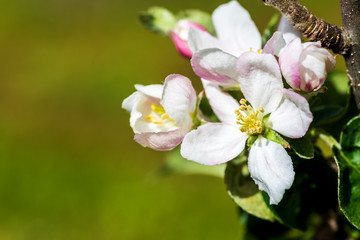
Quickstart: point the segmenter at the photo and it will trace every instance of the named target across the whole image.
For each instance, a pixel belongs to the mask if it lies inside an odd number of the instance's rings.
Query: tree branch
[[[318,18],[311,13],[307,8],[303,6],[296,0],[262,0],[266,5],[271,6],[275,8],[281,12],[289,21],[293,23],[294,28],[300,32],[305,36],[311,41],[321,41],[323,47],[333,50],[334,53],[339,53],[343,55],[347,54],[351,46],[347,36],[344,31],[335,25],[327,23],[322,19]]]
[[[357,106],[360,112],[360,44],[359,46],[360,40],[360,0],[340,0],[342,16],[343,25],[344,29],[348,32],[350,38],[353,43],[348,54],[344,56],[347,68],[348,76],[350,80],[350,85],[352,86]]]

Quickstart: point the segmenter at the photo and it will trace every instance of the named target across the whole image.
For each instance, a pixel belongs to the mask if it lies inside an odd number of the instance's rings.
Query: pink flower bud
[[[279,62],[282,74],[287,82],[293,89],[308,92],[318,90],[323,84],[329,72],[333,70],[335,66],[335,60],[329,51],[321,47],[321,42],[309,42],[302,44],[300,39],[294,39],[284,48],[279,57]]]
[[[188,20],[181,20],[177,22],[175,29],[170,31],[170,36],[175,45],[175,46],[180,54],[188,58],[192,58],[192,52],[189,47],[188,44],[188,38],[190,26],[206,32],[208,31],[202,26],[196,23],[192,22]]]

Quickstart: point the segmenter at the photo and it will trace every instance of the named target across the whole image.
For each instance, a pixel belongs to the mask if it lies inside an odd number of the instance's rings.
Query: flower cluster
[[[199,108],[200,97],[198,97],[189,79],[181,75],[168,75],[163,85],[135,86],[137,91],[123,101],[123,108],[131,113],[130,124],[135,133],[135,141],[144,146],[163,151],[169,151],[181,143],[181,155],[186,159],[207,165],[222,164],[235,158],[249,147],[248,164],[250,175],[261,190],[265,191],[270,196],[270,204],[278,204],[282,198],[285,191],[291,187],[295,175],[291,159],[286,149],[291,147],[287,144],[282,144],[274,138],[301,138],[306,134],[313,119],[307,100],[302,94],[320,89],[328,73],[334,68],[335,62],[334,57],[326,50],[321,48],[320,43],[302,43],[297,32],[283,19],[278,30],[261,49],[261,35],[247,11],[241,7],[237,1],[231,1],[218,7],[212,14],[212,22],[216,34],[212,35],[209,31],[195,23],[183,20],[178,23],[170,35],[180,53],[190,58],[193,71],[201,78],[206,96],[214,113],[220,121],[214,122],[206,120]],[[236,100],[227,90],[238,89],[242,97]],[[283,77],[291,88],[284,88]]]

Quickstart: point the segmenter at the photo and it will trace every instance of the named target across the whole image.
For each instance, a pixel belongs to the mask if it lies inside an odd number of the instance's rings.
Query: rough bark
[[[358,109],[360,110],[360,43],[360,0],[340,0],[341,8],[342,15],[343,27],[347,32],[352,43],[353,43],[348,53],[344,55],[345,60],[347,68],[347,71],[353,91]]]
[[[278,10],[293,24],[294,28],[300,32],[305,36],[311,41],[321,41],[323,47],[333,50],[334,53],[347,54],[350,48],[350,44],[348,40],[347,35],[337,26],[326,22],[322,19],[318,18],[310,12],[307,8],[303,6],[296,0],[262,0],[266,5],[274,7]]]

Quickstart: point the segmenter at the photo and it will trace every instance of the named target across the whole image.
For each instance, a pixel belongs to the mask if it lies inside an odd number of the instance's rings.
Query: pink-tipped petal
[[[307,43],[303,44],[304,49],[300,57],[300,63],[299,67],[301,76],[301,84],[300,88],[304,91],[309,91],[318,90],[322,85],[327,76],[328,73],[332,71],[335,66],[335,60],[328,50],[321,48],[321,42],[316,42],[314,43]]]
[[[197,98],[196,93],[192,85],[190,80],[188,78],[178,74],[172,74],[165,79],[164,88],[162,99],[162,104],[166,113],[174,120],[179,127],[192,128],[192,114],[195,110],[196,106],[196,100]]]
[[[191,60],[192,67],[195,73],[202,78],[207,80],[216,82],[222,85],[238,85],[237,81],[238,75],[236,69],[237,58],[216,48],[211,48],[198,51],[193,56]]]
[[[192,57],[192,52],[189,47],[188,44],[188,42],[180,37],[180,36],[173,31],[170,31],[170,36],[175,46],[179,53],[185,57],[190,58]]]
[[[220,123],[207,123],[192,131],[186,135],[181,146],[181,154],[184,158],[206,165],[217,165],[231,160],[237,156],[243,151],[247,137],[247,134],[241,132],[236,125],[232,125]]]
[[[269,54],[260,54],[253,52],[246,52],[239,57],[237,68],[240,77],[239,78],[240,87],[247,101],[251,103],[252,107],[257,110],[261,105],[264,109],[266,114],[276,109],[282,98],[282,94],[283,84],[278,64],[274,56]]]
[[[261,49],[261,37],[258,31],[256,26],[252,20],[248,12],[236,1],[231,1],[227,3],[222,5],[221,5],[213,12],[212,17],[213,22],[218,38],[223,44],[224,48],[221,49],[235,56],[240,56],[241,53],[248,51],[252,48],[255,50]]]
[[[290,42],[287,46],[288,47],[284,48],[279,57],[279,63],[281,70],[282,73],[286,81],[293,89],[300,90],[301,84],[301,78],[299,66],[300,62],[300,58],[303,48],[302,44],[300,39],[295,38],[295,39]]]
[[[270,196],[270,204],[278,204],[283,197],[285,190],[290,188],[293,182],[295,173],[293,169],[292,161],[285,149],[280,144],[273,142],[261,137],[259,137],[251,147],[248,160],[248,164],[250,175],[261,190],[265,191]]]
[[[176,130],[165,132],[160,132],[156,133],[152,132],[136,133],[134,137],[134,140],[144,147],[148,147],[159,151],[168,151],[174,148],[180,144],[184,137],[187,132],[182,129],[178,129]]]
[[[239,107],[240,106],[239,102],[234,99],[231,95],[226,92],[222,91],[218,86],[208,81],[204,80],[202,80],[206,96],[208,98],[209,102],[210,105],[214,112],[221,122],[227,123],[230,124],[236,124],[236,116],[235,112]]]
[[[274,130],[287,137],[294,138],[299,138],[305,135],[313,118],[312,114],[309,108],[309,105],[306,99],[300,95],[290,90],[284,89],[284,97],[278,108],[273,112],[271,114],[268,120],[270,127]]]
[[[272,37],[268,40],[263,49],[262,53],[266,53],[271,54],[277,56],[279,56],[280,51],[286,46],[286,43],[281,32],[275,32]]]
[[[207,32],[207,30],[202,26],[194,22],[187,20],[183,19],[178,21],[175,27],[175,29],[170,31],[170,36],[180,54],[188,58],[191,58],[192,54],[192,52],[188,44],[189,33],[190,27],[196,28],[197,29],[201,31]]]

